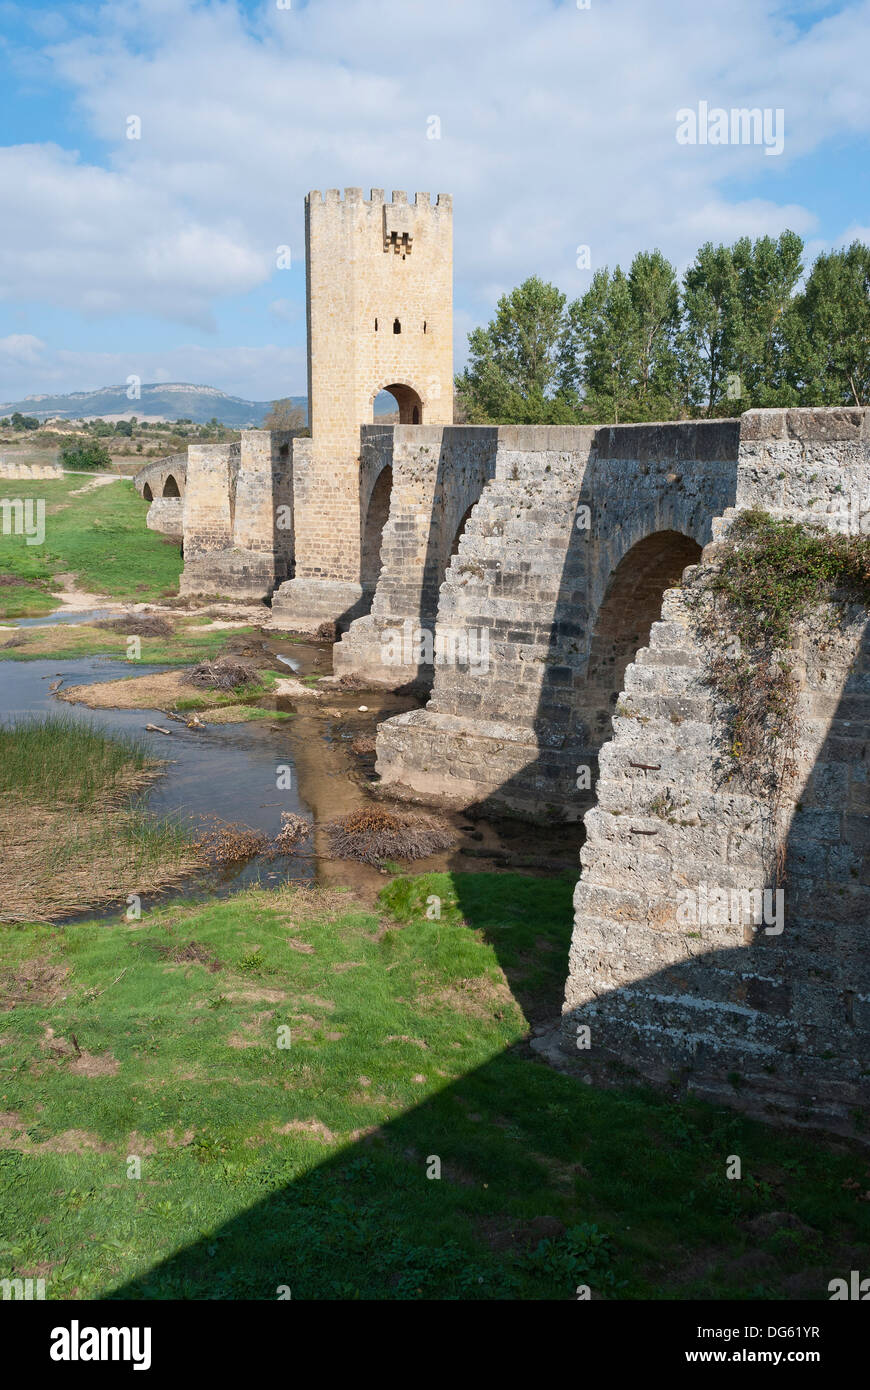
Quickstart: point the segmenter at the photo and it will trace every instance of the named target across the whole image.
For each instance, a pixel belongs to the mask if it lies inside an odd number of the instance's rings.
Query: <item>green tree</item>
[[[614,423],[666,418],[680,413],[681,386],[679,353],[680,301],[675,271],[659,250],[635,256],[627,277],[619,266],[611,273],[607,267],[596,272],[587,293],[569,309],[572,367],[564,372],[576,390],[582,390],[584,409],[591,420]]]
[[[795,308],[800,327],[795,334],[794,352],[806,404],[837,404],[866,405],[870,400],[870,247],[855,241],[848,249],[820,255],[815,262],[803,293],[798,297]]]
[[[735,409],[734,402],[739,399],[739,383],[735,382],[741,310],[737,273],[731,248],[706,242],[699,250],[694,262],[685,273],[683,284],[683,322],[681,338],[681,353],[689,407],[708,416]]]
[[[749,238],[738,239],[731,251],[737,275],[738,301],[734,362],[742,390],[740,409],[794,405],[799,404],[800,394],[794,383],[794,344],[797,333],[794,293],[802,272],[803,241],[796,233],[787,230],[776,240],[766,235],[753,243]]]
[[[572,379],[582,391],[584,407],[592,420],[616,423],[631,417],[633,365],[637,357],[637,328],[628,281],[620,267],[611,273],[607,267],[596,271],[588,291],[571,306],[573,372]]]
[[[475,329],[469,336],[470,360],[464,372],[455,379],[461,407],[470,423],[570,423],[576,419],[576,405],[565,377],[565,348],[570,329],[565,295],[535,275],[498,301],[495,317],[487,327]]]
[[[263,428],[271,430],[292,430],[300,434],[305,428],[305,413],[301,407],[290,398],[282,398],[272,402],[271,407],[264,419]]]

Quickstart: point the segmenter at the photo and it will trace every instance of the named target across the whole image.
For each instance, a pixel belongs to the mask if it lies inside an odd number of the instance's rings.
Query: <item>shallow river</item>
[[[378,721],[414,706],[415,700],[386,692],[330,691],[320,702],[277,699],[274,708],[293,713],[290,719],[188,729],[156,709],[97,709],[57,700],[49,687],[61,678],[65,687],[156,673],[167,668],[87,656],[83,658],[0,662],[0,718],[50,711],[140,738],[154,756],[167,761],[165,772],[143,796],[148,811],[177,819],[192,830],[208,829],[215,821],[238,822],[275,836],[284,810],[304,815],[317,829],[293,854],[216,872],[190,885],[189,891],[223,895],[255,881],[268,886],[290,879],[349,886],[371,897],[384,882],[382,871],[353,861],[332,859],[324,824],[368,802],[375,758],[352,752],[353,740],[373,737]],[[507,867],[552,872],[560,862],[568,868],[578,864],[579,828],[556,834],[510,823],[498,824],[451,815],[458,837],[453,849],[407,866],[415,872],[452,868],[498,871]],[[265,651],[290,674],[326,674],[330,668],[330,648],[263,635]],[[290,770],[289,788],[277,788],[281,768]],[[169,737],[144,729],[150,722],[172,730]]]

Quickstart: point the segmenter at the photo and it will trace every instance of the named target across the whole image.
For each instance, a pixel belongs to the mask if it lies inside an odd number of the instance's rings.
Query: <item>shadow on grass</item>
[[[262,1199],[109,1295],[114,1299],[421,1299],[575,1298],[578,1285],[587,1284],[595,1297],[783,1297],[782,1282],[790,1270],[818,1263],[819,1226],[831,1228],[850,1208],[841,1184],[851,1160],[822,1149],[808,1156],[806,1144],[697,1102],[675,1102],[645,1089],[600,1090],[557,1072],[533,1057],[523,1036],[516,1042],[396,1117],[354,1137],[354,1141],[302,1174],[274,1155],[239,1176],[217,1156],[210,1163],[210,1175],[231,1200],[233,1183],[262,1184]],[[559,880],[458,874],[440,877],[469,930],[493,947],[525,1015],[558,1011],[570,935],[572,875]],[[743,1261],[756,1242],[749,1223],[765,1213],[794,1206],[805,1224],[786,1247]],[[397,880],[385,891],[385,904],[400,922],[420,917],[432,892],[433,877]],[[725,1156],[743,1154],[746,1181],[726,1181]],[[502,991],[505,1010],[515,1009],[507,991]],[[488,1003],[498,1018],[498,997]]]

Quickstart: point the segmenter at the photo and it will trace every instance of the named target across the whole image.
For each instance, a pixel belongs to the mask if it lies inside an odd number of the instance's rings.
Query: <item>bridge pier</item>
[[[184,566],[179,587],[180,595],[216,596],[250,600],[264,600],[290,571],[293,563],[293,461],[298,442],[290,431],[243,430],[239,444],[189,446],[186,487],[184,499]]]
[[[562,1048],[591,1067],[615,1062],[642,1078],[681,1084],[694,1095],[800,1125],[820,1126],[859,1137],[870,1096],[870,967],[865,926],[870,917],[870,840],[867,823],[870,731],[870,633],[865,605],[833,606],[824,598],[792,631],[796,737],[777,805],[737,768],[724,779],[716,761],[725,735],[707,678],[710,651],[680,590],[670,590],[649,642],[628,666],[610,741],[601,750],[596,806],[588,813],[562,1022]],[[752,411],[742,418],[736,506],[714,523],[714,538],[723,537],[735,512],[753,508],[843,534],[870,535],[870,410]],[[764,922],[733,910],[751,894],[765,895]]]

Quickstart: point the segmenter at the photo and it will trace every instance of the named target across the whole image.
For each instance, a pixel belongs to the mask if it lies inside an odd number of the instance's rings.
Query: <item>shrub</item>
[[[60,460],[64,468],[73,470],[80,469],[89,471],[111,466],[111,459],[108,449],[97,439],[70,439],[63,442],[59,449]]]

